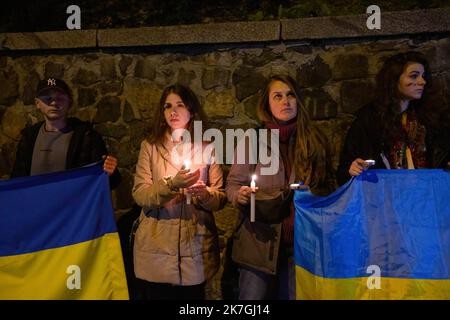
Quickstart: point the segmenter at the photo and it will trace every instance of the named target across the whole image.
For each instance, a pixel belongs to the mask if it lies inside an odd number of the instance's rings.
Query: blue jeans
[[[293,254],[289,256],[280,258],[278,266],[278,271],[276,275],[271,275],[254,269],[241,266],[239,269],[239,300],[265,300],[269,299],[288,300],[295,300],[296,297],[295,292],[296,285],[295,276],[295,267]]]

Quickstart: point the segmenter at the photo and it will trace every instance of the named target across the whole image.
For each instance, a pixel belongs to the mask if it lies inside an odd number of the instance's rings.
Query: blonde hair
[[[320,194],[327,193],[335,188],[332,182],[332,170],[330,158],[328,156],[328,145],[326,137],[320,131],[311,121],[308,111],[304,105],[300,100],[299,90],[296,82],[292,77],[285,75],[275,75],[270,77],[261,95],[257,108],[257,115],[261,122],[265,123],[270,122],[277,122],[270,110],[269,96],[271,85],[276,81],[280,81],[288,85],[292,92],[294,93],[297,100],[297,126],[294,168],[295,168],[297,179],[302,181],[309,186],[316,193]]]

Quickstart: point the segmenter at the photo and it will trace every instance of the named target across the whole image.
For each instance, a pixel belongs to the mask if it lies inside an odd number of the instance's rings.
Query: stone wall
[[[342,143],[355,111],[373,98],[374,77],[385,58],[401,51],[414,50],[422,52],[429,58],[434,79],[432,90],[433,103],[439,108],[448,108],[450,101],[450,38],[448,32],[430,34],[386,36],[348,39],[292,40],[267,41],[224,44],[192,44],[172,46],[101,48],[66,50],[0,51],[0,178],[7,178],[11,169],[21,129],[43,119],[32,102],[38,80],[48,76],[64,78],[73,89],[74,103],[71,114],[81,119],[94,122],[96,130],[103,135],[109,149],[119,160],[119,167],[123,180],[119,188],[113,192],[113,204],[118,217],[129,210],[133,204],[131,192],[134,168],[138,155],[141,140],[146,136],[151,125],[154,110],[164,87],[177,82],[191,87],[200,98],[207,115],[207,125],[224,130],[228,128],[247,128],[258,126],[255,110],[259,94],[267,77],[279,73],[288,74],[297,80],[301,87],[301,100],[307,107],[316,123],[321,127],[328,138],[332,153],[333,165],[337,166]],[[220,234],[220,242],[222,249],[233,229],[237,215],[235,210],[228,206],[215,215]],[[220,299],[220,272],[208,286],[208,298]]]

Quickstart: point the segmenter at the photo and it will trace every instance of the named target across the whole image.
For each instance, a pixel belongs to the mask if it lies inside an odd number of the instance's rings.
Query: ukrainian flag
[[[296,211],[295,228],[295,254],[297,299],[450,299],[450,175],[448,171],[437,170],[369,170],[356,177],[327,197],[316,197],[308,191],[296,191],[294,199]]]
[[[0,181],[0,299],[129,299],[120,245],[115,223],[107,175],[103,172],[101,164],[63,172]]]

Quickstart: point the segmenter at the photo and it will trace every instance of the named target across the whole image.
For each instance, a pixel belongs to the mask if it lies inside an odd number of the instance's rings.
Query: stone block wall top
[[[138,28],[128,29],[111,29],[99,30],[98,35],[98,46],[103,47],[143,46],[160,45],[193,44],[210,43],[230,43],[270,41],[279,40],[280,29],[280,25],[279,21],[265,21],[261,22],[239,22],[204,24]]]
[[[381,30],[369,30],[366,25],[366,21],[370,15],[366,14],[349,16],[320,17],[281,21],[281,39],[286,40],[313,39],[340,38],[375,36],[397,35],[423,33],[446,32],[450,32],[450,8],[440,8],[440,9],[388,12],[381,11]]]
[[[72,30],[48,32],[24,33],[0,33],[0,51],[19,50],[31,50],[54,49],[123,47],[160,46],[190,44],[213,44],[263,42],[277,41],[366,37],[376,37],[423,33],[450,33],[450,8],[441,8],[437,9],[390,12],[381,12],[381,30],[369,30],[366,25],[369,14],[346,16],[316,17],[300,19],[250,22],[235,22],[135,28],[90,30]]]
[[[92,48],[96,47],[96,42],[97,30],[67,30],[65,31],[37,32],[21,33],[6,33],[0,34],[0,51],[15,50],[26,50],[49,49],[61,49],[84,48]]]

